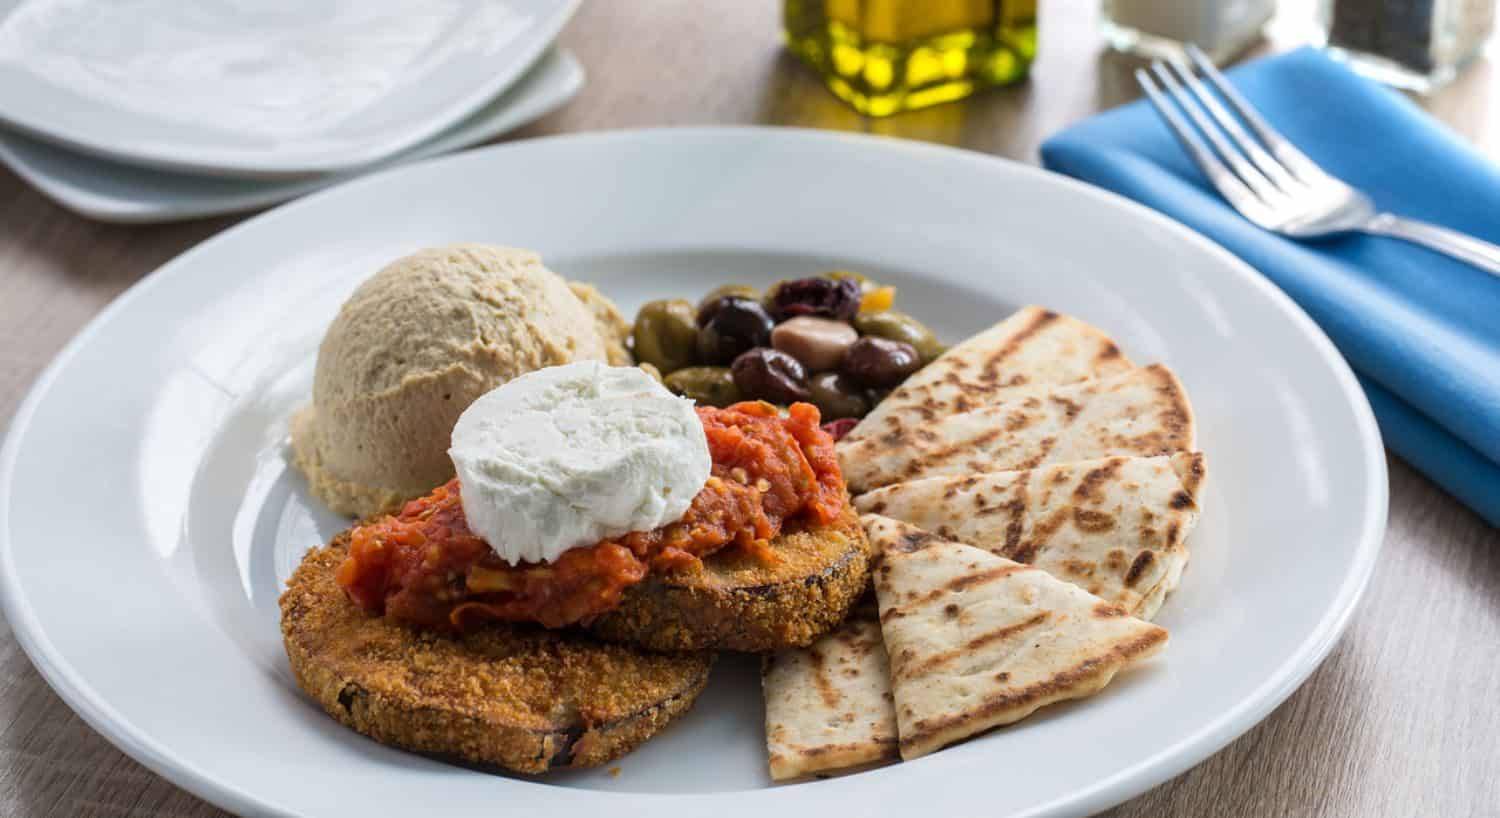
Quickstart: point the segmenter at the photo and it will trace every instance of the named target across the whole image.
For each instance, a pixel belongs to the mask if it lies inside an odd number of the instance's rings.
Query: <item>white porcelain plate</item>
[[[554,39],[579,0],[309,0],[266,2],[181,2],[177,0],[0,0],[0,121],[42,139],[115,160],[159,168],[229,176],[260,177],[332,172],[369,164],[448,129],[513,83]]]
[[[279,815],[677,815],[1071,815],[1107,807],[1188,768],[1261,719],[1314,669],[1346,624],[1376,560],[1387,510],[1384,459],[1374,420],[1349,370],[1309,319],[1248,267],[1192,232],[1121,199],[1029,167],[919,143],[786,130],[708,129],[593,134],[504,145],[373,175],[276,209],[205,242],[151,275],[112,305],[65,349],[20,408],[0,459],[0,588],[11,627],[47,680],[95,728],[146,765],[201,796],[238,812]],[[1110,329],[1135,361],[1166,361],[1182,376],[1197,410],[1211,478],[1188,572],[1159,617],[1173,637],[1164,654],[1101,693],[915,761],[828,780],[771,787],[765,768],[761,698],[753,659],[724,660],[692,713],[619,763],[618,776],[601,769],[530,780],[474,770],[380,746],[336,724],[294,687],[280,645],[275,597],[298,557],[346,524],[314,503],[286,457],[286,417],[308,395],[317,340],[345,294],[386,261],[423,246],[463,240],[538,248],[556,271],[598,284],[630,312],[653,297],[695,297],[721,282],[755,283],[842,266],[899,286],[901,303],[952,342],[993,323],[1021,304],[1042,303]]]
[[[536,120],[568,102],[582,86],[585,71],[566,49],[551,49],[513,85],[462,122],[436,136],[369,166],[334,174],[283,180],[232,179],[144,168],[89,156],[16,133],[0,133],[0,161],[58,204],[92,220],[125,223],[165,222],[249,210],[279,203],[334,184],[373,169],[438,155],[485,141]]]

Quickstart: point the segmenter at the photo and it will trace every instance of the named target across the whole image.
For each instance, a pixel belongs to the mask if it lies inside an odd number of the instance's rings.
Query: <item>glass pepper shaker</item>
[[[1356,70],[1390,85],[1426,93],[1448,83],[1462,66],[1480,53],[1494,30],[1496,0],[1323,0],[1321,15],[1326,29],[1330,53],[1348,61]]]

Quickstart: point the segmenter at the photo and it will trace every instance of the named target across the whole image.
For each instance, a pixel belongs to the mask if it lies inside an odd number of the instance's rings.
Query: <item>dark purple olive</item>
[[[798,316],[817,316],[845,321],[851,320],[858,312],[862,297],[859,283],[851,279],[836,280],[824,277],[812,277],[780,282],[768,298],[772,315],[779,321]]]
[[[785,353],[769,348],[762,347],[747,351],[734,360],[731,369],[735,383],[745,398],[763,400],[774,403],[783,404],[807,400],[809,395],[804,368],[796,359]]]
[[[709,321],[728,297],[737,296],[759,301],[761,296],[760,292],[756,288],[740,284],[728,284],[717,287],[702,298],[696,306],[696,316],[697,326],[701,327]]]
[[[723,299],[710,319],[698,330],[697,349],[701,362],[712,365],[727,364],[743,353],[754,348],[769,345],[774,323],[762,305],[757,301],[745,297],[730,296]]]
[[[921,367],[921,359],[915,348],[907,343],[870,336],[859,338],[848,350],[841,365],[842,372],[858,383],[874,389],[893,387]]]
[[[860,419],[856,418],[842,418],[821,425],[821,429],[830,436],[835,443],[843,438],[859,424]]]

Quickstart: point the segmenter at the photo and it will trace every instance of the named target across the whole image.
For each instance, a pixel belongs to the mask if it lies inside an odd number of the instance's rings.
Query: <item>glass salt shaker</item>
[[[1116,50],[1147,58],[1166,58],[1182,54],[1183,45],[1195,43],[1216,63],[1227,62],[1247,49],[1258,40],[1264,27],[1276,11],[1276,0],[1103,0],[1102,21],[1106,40]]]
[[[1426,93],[1444,85],[1454,77],[1460,68],[1479,54],[1494,30],[1496,0],[1322,0],[1321,18],[1326,29],[1329,49],[1334,56],[1347,60],[1357,71],[1393,86]]]

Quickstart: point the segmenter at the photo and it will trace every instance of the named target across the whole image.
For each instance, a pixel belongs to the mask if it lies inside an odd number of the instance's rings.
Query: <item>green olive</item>
[[[909,315],[895,310],[887,310],[878,312],[861,312],[851,322],[861,334],[909,344],[917,350],[923,364],[929,363],[946,350],[929,328]]]
[[[702,405],[722,407],[741,401],[741,394],[728,367],[695,366],[678,370],[665,377],[664,384],[674,393],[691,399]]]
[[[859,418],[868,413],[871,405],[862,388],[846,376],[833,372],[826,372],[813,376],[809,381],[808,386],[811,402],[819,408],[823,420],[828,421],[844,418]]]
[[[648,302],[638,313],[633,332],[633,349],[637,361],[654,365],[664,376],[696,363],[697,330],[693,305],[684,298]]]
[[[768,312],[774,316],[775,299],[779,290],[787,280],[783,279],[777,281],[765,290],[760,298],[762,306],[766,308]]]

